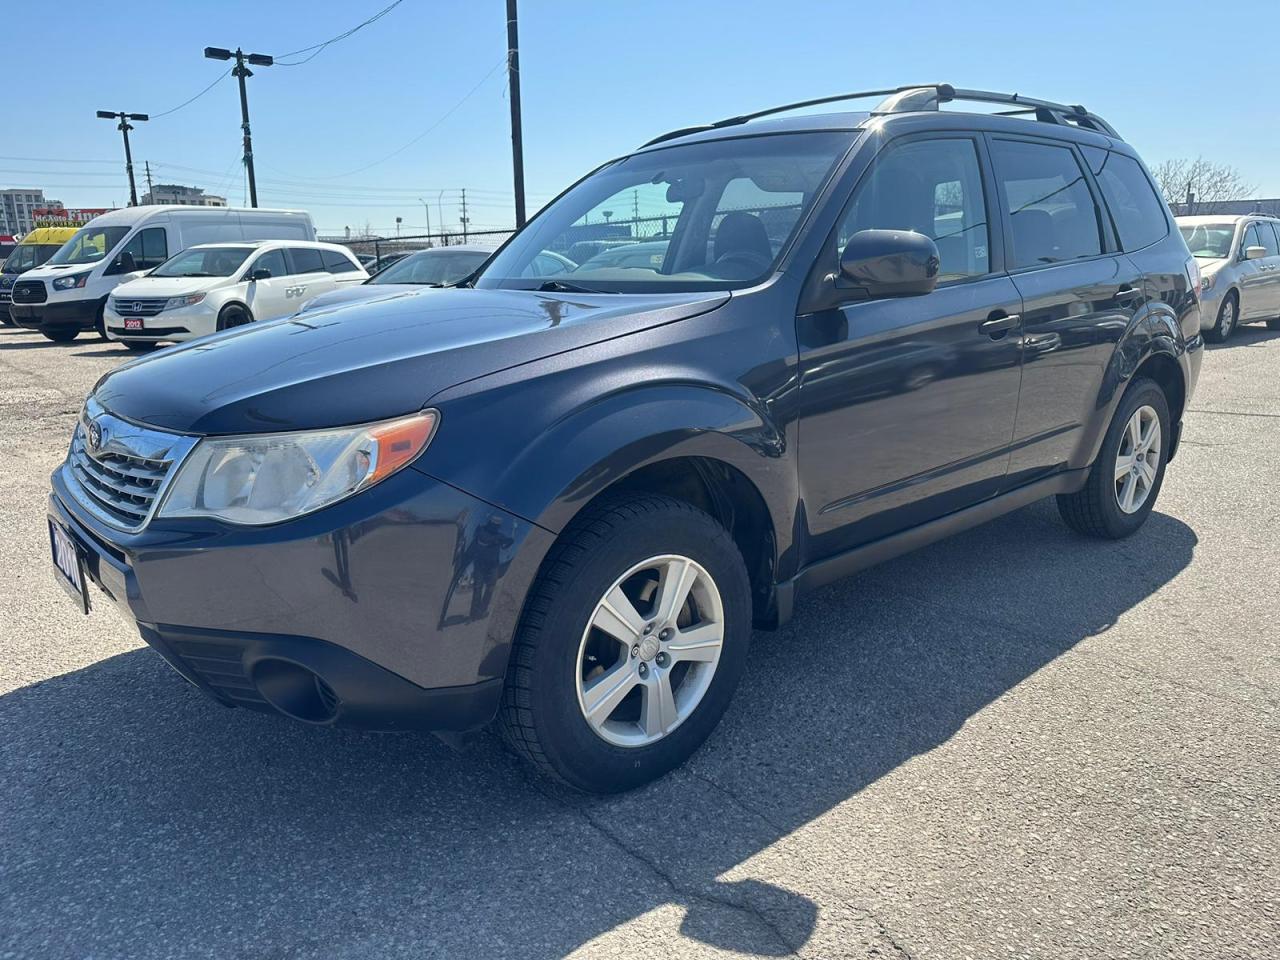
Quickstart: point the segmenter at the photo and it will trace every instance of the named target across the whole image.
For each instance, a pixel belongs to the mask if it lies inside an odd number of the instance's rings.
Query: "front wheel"
[[[72,328],[59,328],[61,329],[44,330],[40,331],[45,338],[54,342],[61,343],[69,342],[77,338],[80,330]]]
[[[218,316],[216,329],[220,331],[237,327],[253,322],[253,316],[246,308],[237,304],[229,304],[221,310]]]
[[[610,793],[631,789],[660,776],[687,760],[710,735],[727,706],[744,670],[751,628],[751,587],[742,557],[727,531],[710,517],[687,503],[663,496],[637,495],[603,501],[575,520],[552,549],[532,589],[516,637],[499,721],[504,735],[514,750],[544,773],[584,791]]]
[[[1162,485],[1171,433],[1169,407],[1163,390],[1153,380],[1143,378],[1132,383],[1123,397],[1084,487],[1078,492],[1056,497],[1060,513],[1069,527],[1080,533],[1097,538],[1120,539],[1133,533],[1145,522],[1153,507]]]
[[[1238,323],[1239,305],[1236,293],[1232,291],[1225,296],[1219,309],[1215,325],[1206,332],[1206,338],[1213,342],[1222,343],[1229,339],[1235,330]]]
[[[118,342],[125,346],[130,351],[141,353],[151,352],[157,349],[159,344],[152,341],[130,340],[119,340]]]
[[[1267,328],[1271,330],[1280,330],[1280,318],[1274,318],[1266,321]]]

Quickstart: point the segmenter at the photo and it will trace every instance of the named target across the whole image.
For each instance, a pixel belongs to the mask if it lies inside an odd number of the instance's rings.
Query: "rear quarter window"
[[[1086,155],[1110,212],[1124,250],[1130,251],[1151,245],[1168,235],[1169,229],[1164,204],[1139,163],[1131,157],[1112,151],[1086,148]]]
[[[354,272],[360,269],[358,265],[346,255],[338,251],[324,250],[321,253],[324,266],[327,271],[333,274]]]

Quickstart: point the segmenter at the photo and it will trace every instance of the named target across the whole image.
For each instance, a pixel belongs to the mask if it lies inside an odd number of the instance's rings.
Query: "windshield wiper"
[[[209,277],[220,276],[211,273],[203,272],[189,272],[178,275],[184,277]]]
[[[616,292],[586,287],[581,285],[559,280],[546,280],[534,289],[539,292],[562,292],[571,293],[604,294]]]

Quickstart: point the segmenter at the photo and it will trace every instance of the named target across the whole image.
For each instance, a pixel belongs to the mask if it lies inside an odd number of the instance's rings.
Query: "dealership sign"
[[[35,227],[53,227],[82,226],[95,217],[108,212],[111,208],[72,208],[54,207],[52,208],[37,208],[32,211],[32,216]]]

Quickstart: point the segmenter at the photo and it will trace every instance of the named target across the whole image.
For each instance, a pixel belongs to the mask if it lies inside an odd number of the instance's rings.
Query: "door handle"
[[[992,315],[979,325],[979,332],[994,339],[998,339],[1011,329],[1017,325],[1021,315],[1015,314]]]
[[[1119,302],[1133,299],[1141,295],[1141,290],[1126,284],[1116,290],[1113,299]]]

